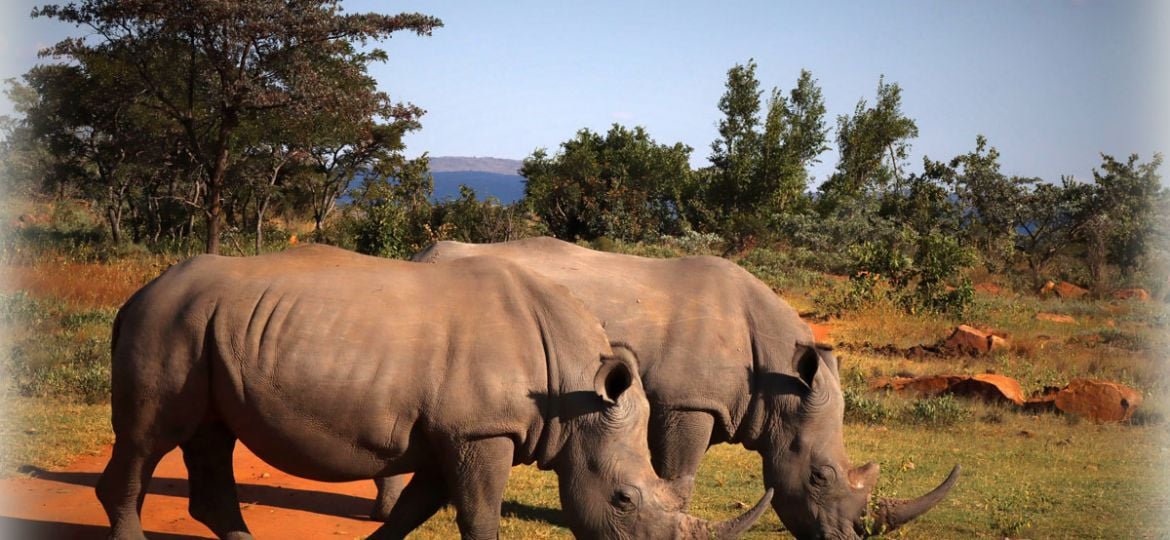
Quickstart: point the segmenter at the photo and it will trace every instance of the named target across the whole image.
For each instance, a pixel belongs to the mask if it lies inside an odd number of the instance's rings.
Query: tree
[[[1079,232],[1079,228],[1090,224],[1077,222],[1077,217],[1085,200],[1085,186],[1077,184],[1071,177],[1064,177],[1059,185],[1040,182],[1038,178],[1028,181],[1034,187],[1023,192],[1012,216],[1013,226],[1016,232],[1014,236],[1015,250],[1022,255],[1028,266],[1034,286],[1039,286],[1045,281],[1050,262],[1059,254],[1070,246]]]
[[[48,17],[90,28],[92,38],[69,38],[51,47],[50,54],[78,61],[97,56],[109,63],[111,73],[131,81],[133,87],[143,89],[138,99],[177,126],[205,188],[201,201],[206,223],[206,252],[217,253],[228,170],[242,157],[237,146],[240,127],[260,115],[277,114],[295,107],[335,114],[337,110],[363,111],[372,116],[389,98],[378,91],[367,73],[367,64],[387,58],[383,50],[361,51],[353,43],[385,39],[395,32],[408,29],[424,36],[442,24],[438,19],[418,14],[343,14],[337,0],[288,3],[248,0],[227,3],[209,0],[176,3],[157,0],[122,2],[115,0],[85,0],[65,5],[47,5],[34,10],[33,15]]]
[[[901,112],[901,89],[897,83],[886,84],[883,77],[879,80],[875,105],[871,108],[864,99],[858,101],[853,116],[843,115],[837,118],[839,159],[835,173],[821,186],[823,210],[829,210],[839,205],[842,200],[862,196],[872,196],[888,190],[898,191],[903,177],[902,171],[910,149],[909,141],[919,135],[916,123]]]
[[[983,255],[983,259],[992,272],[1002,272],[1008,267],[1014,247],[1016,219],[1026,184],[1033,180],[1019,177],[1008,177],[1000,172],[999,153],[997,149],[989,146],[985,137],[978,134],[974,151],[955,157],[950,161],[948,179],[953,186],[955,196],[963,217],[962,235]]]
[[[561,144],[561,152],[551,157],[541,148],[524,160],[520,174],[526,178],[525,201],[531,211],[543,220],[553,235],[563,239],[592,239],[603,236],[616,239],[643,240],[679,230],[680,210],[680,190],[690,173],[689,164],[690,147],[682,144],[664,145],[656,143],[641,126],[631,130],[615,123],[604,136],[587,129],[580,130],[575,138]]]
[[[728,73],[725,92],[717,106],[724,116],[719,123],[720,138],[712,143],[710,180],[704,198],[715,213],[716,228],[742,241],[763,233],[774,215],[791,211],[801,199],[807,186],[807,169],[827,147],[827,127],[824,120],[825,108],[821,91],[810,71],[802,70],[795,86],[786,97],[777,89],[772,89],[761,131],[759,127],[760,95],[759,82],[755,77],[756,64],[750,60],[746,65],[735,65]]]
[[[723,116],[718,125],[719,138],[711,143],[712,152],[709,157],[716,173],[707,198],[719,212],[719,220],[724,223],[735,213],[751,206],[753,202],[750,197],[758,159],[760,133],[755,129],[759,123],[760,99],[761,93],[760,84],[755,75],[757,64],[750,58],[746,65],[736,65],[727,71],[726,89],[717,105]]]
[[[1131,154],[1126,161],[1122,162],[1107,154],[1101,154],[1103,162],[1100,169],[1094,169],[1093,173],[1095,188],[1089,212],[1101,217],[1100,228],[1108,243],[1108,262],[1116,264],[1125,276],[1131,276],[1141,265],[1155,233],[1156,214],[1160,201],[1167,196],[1158,171],[1163,160],[1163,155],[1157,152],[1149,163],[1140,164],[1138,154]]]
[[[819,161],[819,155],[828,149],[827,136],[829,129],[824,119],[826,111],[821,90],[809,70],[802,70],[795,87],[791,90],[787,99],[774,89],[769,104],[769,109],[765,122],[757,173],[757,190],[770,204],[767,210],[773,212],[784,212],[790,210],[803,195],[807,185],[807,167]]]

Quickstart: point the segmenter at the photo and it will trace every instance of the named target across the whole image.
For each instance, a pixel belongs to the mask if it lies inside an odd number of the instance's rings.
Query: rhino
[[[533,464],[556,472],[567,524],[575,535],[587,538],[732,538],[742,533],[766,509],[771,493],[739,518],[714,524],[685,514],[673,488],[653,473],[646,441],[649,410],[634,355],[627,346],[611,345],[598,321],[565,289],[514,264],[493,257],[471,258],[438,267],[374,258],[324,246],[310,246],[275,254],[242,258],[201,255],[173,267],[133,295],[119,311],[113,326],[112,395],[113,453],[95,488],[110,521],[112,539],[142,539],[141,506],[156,463],[178,445],[189,472],[189,513],[221,538],[250,539],[236,495],[232,456],[237,439],[270,465],[291,474],[322,481],[347,481],[414,472],[415,477],[383,525],[370,538],[402,538],[449,502],[463,538],[496,538],[504,486],[513,464]]]
[[[659,476],[673,481],[685,505],[693,487],[690,483],[708,446],[720,443],[739,444],[762,455],[765,487],[776,492],[771,505],[786,528],[799,539],[856,538],[893,530],[929,510],[945,497],[961,473],[957,464],[943,482],[929,493],[914,499],[870,498],[880,470],[876,463],[853,467],[843,446],[843,401],[837,361],[830,347],[816,344],[810,329],[787,303],[751,274],[724,258],[706,256],[658,259],[600,252],[551,238],[543,237],[480,245],[448,241],[437,242],[412,258],[420,262],[452,261],[471,256],[490,255],[508,259],[568,287],[602,323],[610,338],[627,342],[639,351],[640,375],[652,410],[648,434],[653,466]],[[406,479],[393,477],[378,480],[378,496],[371,517],[384,517],[398,502]]]

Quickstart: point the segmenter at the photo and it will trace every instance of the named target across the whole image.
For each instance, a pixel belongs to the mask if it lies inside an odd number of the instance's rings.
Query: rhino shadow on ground
[[[237,487],[241,504],[253,504],[355,519],[366,519],[371,503],[370,499],[348,495],[317,491],[252,484],[238,483]],[[95,487],[100,473],[66,472],[49,471],[34,467],[22,467],[21,472],[46,480],[83,486]],[[188,498],[189,491],[187,479],[180,478],[154,477],[151,481],[148,494]],[[59,537],[72,538],[68,535]]]
[[[524,503],[508,500],[504,500],[501,510],[501,516],[514,518],[530,522],[540,523],[567,528],[567,524],[563,521],[563,516],[560,510],[549,508],[529,505]]]
[[[31,540],[57,540],[61,539],[78,540],[105,540],[109,534],[109,526],[103,526],[56,522],[0,516],[0,532],[11,538],[15,538]],[[151,531],[146,531],[147,536],[153,540],[203,540],[204,537]]]

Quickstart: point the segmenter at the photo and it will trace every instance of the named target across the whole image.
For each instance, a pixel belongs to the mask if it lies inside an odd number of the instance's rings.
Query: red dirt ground
[[[237,445],[234,463],[243,516],[256,538],[363,538],[379,526],[365,517],[371,506],[375,491],[373,482],[321,483],[290,476],[267,465],[241,445]],[[105,447],[100,454],[83,456],[62,471],[35,470],[27,477],[0,479],[0,538],[40,540],[103,540],[108,533],[108,521],[94,493],[93,486],[109,458],[111,448]],[[143,525],[150,539],[177,540],[214,538],[209,529],[190,517],[187,511],[187,474],[180,451],[176,450],[164,457],[156,470],[143,510]]]

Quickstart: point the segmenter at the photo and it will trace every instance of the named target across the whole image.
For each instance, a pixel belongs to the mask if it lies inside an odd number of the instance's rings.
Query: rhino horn
[[[759,518],[769,505],[773,496],[774,490],[770,487],[764,495],[752,508],[742,515],[730,520],[714,523],[692,517],[692,525],[688,534],[683,535],[687,538],[704,539],[709,538],[721,540],[731,540],[739,537],[751,527]]]
[[[956,482],[962,468],[956,464],[946,479],[938,486],[930,492],[920,497],[913,499],[902,499],[880,498],[876,505],[873,524],[875,533],[891,531],[927,512],[943,499]]]

